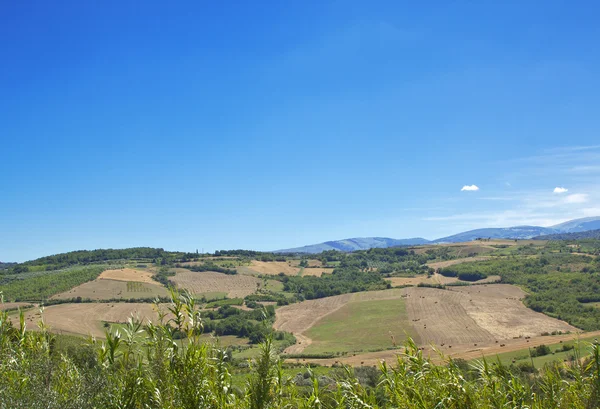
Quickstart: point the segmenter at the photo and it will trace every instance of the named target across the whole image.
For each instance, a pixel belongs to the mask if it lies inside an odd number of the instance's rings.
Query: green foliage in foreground
[[[201,338],[202,320],[192,298],[175,294],[169,308],[170,320],[164,312],[160,314],[160,324],[149,324],[144,327],[133,319],[120,331],[106,334],[106,341],[69,352],[56,351],[54,337],[42,326],[39,331],[26,331],[23,316],[19,328],[12,327],[6,313],[0,312],[0,408],[23,409],[53,408],[70,409],[90,408],[121,409],[246,408],[250,409],[309,408],[559,408],[579,409],[596,408],[600,396],[600,349],[598,345],[591,345],[592,357],[586,362],[577,360],[570,366],[548,367],[541,372],[525,376],[515,375],[508,367],[483,361],[475,364],[467,373],[457,361],[448,360],[446,365],[435,365],[425,358],[413,342],[408,339],[404,355],[393,365],[382,363],[376,380],[369,385],[360,383],[353,369],[346,367],[345,374],[328,386],[322,385],[317,376],[312,375],[308,386],[298,386],[285,373],[269,338],[261,345],[260,355],[251,361],[245,388],[236,388],[232,381],[232,369],[227,352],[204,343]],[[188,342],[175,343],[175,334],[186,333]]]
[[[43,300],[51,296],[68,290],[74,287],[95,279],[106,269],[105,266],[87,266],[85,267],[75,267],[70,269],[22,279],[15,278],[3,284],[0,288],[6,300],[11,301],[38,301]]]

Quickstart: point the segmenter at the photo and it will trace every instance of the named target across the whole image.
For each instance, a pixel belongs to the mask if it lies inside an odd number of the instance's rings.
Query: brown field
[[[465,263],[470,262],[482,261],[491,259],[493,257],[487,256],[477,256],[475,257],[465,258],[449,260],[438,262],[427,263],[426,265],[434,269],[445,268],[453,265]]]
[[[252,260],[249,269],[254,271],[259,274],[272,275],[277,275],[282,272],[287,275],[297,275],[300,269],[297,265],[292,265],[291,262],[279,262],[275,261],[271,262],[267,262]]]
[[[50,326],[52,332],[100,337],[104,336],[103,322],[126,322],[131,315],[138,315],[143,321],[156,319],[157,315],[153,308],[153,304],[137,303],[79,303],[75,304],[62,304],[45,307],[43,314],[43,318],[45,323]],[[28,329],[37,329],[37,323],[40,319],[41,315],[38,309],[33,309],[26,312],[25,316]],[[18,325],[18,316],[12,321]]]
[[[139,270],[128,268],[122,268],[124,269],[107,270],[101,273],[98,279],[105,279],[123,281],[134,281],[147,283],[152,284],[157,284],[152,278],[152,272],[144,270]]]
[[[315,267],[313,268],[304,268],[302,271],[302,276],[317,276],[319,277],[324,274],[330,274],[332,273],[334,269],[332,268]]]
[[[276,312],[275,329],[293,332],[299,343],[287,349],[286,353],[300,353],[312,342],[304,333],[322,318],[337,310],[351,301],[355,301],[406,297],[406,309],[412,325],[423,345],[435,344],[444,352],[457,351],[457,346],[462,346],[465,350],[491,347],[509,340],[528,337],[540,337],[542,332],[563,331],[577,332],[577,329],[564,322],[533,311],[524,306],[521,300],[526,294],[516,286],[501,284],[491,284],[463,287],[450,287],[446,290],[416,287],[372,292],[349,294],[308,301],[279,308]]]
[[[430,277],[424,274],[422,275],[418,275],[414,277],[394,277],[386,278],[386,281],[388,281],[394,286],[409,286],[407,285],[415,286],[422,283],[427,284],[446,284],[459,281],[457,277],[446,277],[439,274],[434,274]]]
[[[101,278],[80,285],[70,290],[51,297],[53,299],[69,299],[79,297],[83,299],[99,300],[114,299],[122,299],[153,298],[157,296],[164,297],[170,296],[168,290],[164,287],[155,282],[151,283],[141,282],[129,282]]]
[[[0,303],[0,311],[2,310],[6,310],[18,308],[27,308],[33,306],[33,304],[28,302],[8,302],[4,303]]]
[[[498,341],[521,337],[531,337],[540,336],[542,332],[563,331],[576,331],[577,329],[563,322],[534,311],[524,306],[521,300],[526,294],[516,286],[501,284],[491,284],[465,287],[452,287],[447,290],[427,288],[407,288],[407,309],[410,319],[415,320],[415,327],[424,344],[432,343],[441,347],[456,344],[494,344]]]
[[[178,288],[187,289],[193,294],[197,294],[213,292],[225,292],[229,298],[244,297],[255,292],[260,285],[262,285],[261,280],[251,276],[236,274],[238,275],[231,275],[215,272],[195,272],[185,269],[174,269],[177,274],[169,279],[177,285]]]
[[[285,262],[279,262],[275,261],[271,262],[267,262],[252,260],[250,266],[243,266],[238,268],[238,272],[241,274],[254,275],[277,275],[283,272],[286,275],[294,276],[299,274],[301,269],[298,265],[300,261],[296,260]],[[324,273],[331,273],[334,268],[312,267],[302,269],[302,275],[311,276],[320,276]],[[322,264],[317,260],[308,260],[309,266],[317,266]]]
[[[494,283],[500,281],[500,276],[494,275],[475,282],[468,282],[459,280],[457,277],[448,277],[438,274],[434,274],[428,278],[427,275],[418,275],[414,277],[395,277],[385,278],[394,286],[415,286],[422,283],[427,284],[439,284],[446,285],[446,284],[458,282],[470,284]]]

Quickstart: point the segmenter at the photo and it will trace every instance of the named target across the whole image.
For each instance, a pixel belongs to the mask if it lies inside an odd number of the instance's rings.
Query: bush
[[[547,355],[552,353],[551,348],[544,344],[542,344],[533,348],[531,351],[531,356],[534,357],[538,357]]]

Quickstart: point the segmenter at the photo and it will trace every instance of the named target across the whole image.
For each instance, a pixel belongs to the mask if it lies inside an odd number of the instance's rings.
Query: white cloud
[[[474,185],[466,185],[461,188],[461,191],[478,191],[479,189],[479,187],[473,184]]]
[[[568,191],[568,189],[563,187],[554,187],[556,188],[552,191],[555,193],[564,193]]]
[[[572,194],[565,197],[565,203],[574,204],[584,203],[588,201],[588,195],[586,194]]]

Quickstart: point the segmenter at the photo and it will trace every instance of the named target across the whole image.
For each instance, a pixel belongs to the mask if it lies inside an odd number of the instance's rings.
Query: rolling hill
[[[600,229],[600,217],[587,217],[589,218],[584,218],[572,220],[567,222],[552,226],[551,228],[561,233],[570,233],[581,232]]]
[[[441,238],[434,240],[433,243],[452,243],[472,241],[478,238],[490,238],[497,239],[501,238],[514,239],[529,239],[533,237],[548,234],[556,233],[555,229],[533,226],[516,226],[518,227],[500,228],[485,228],[472,230]]]

